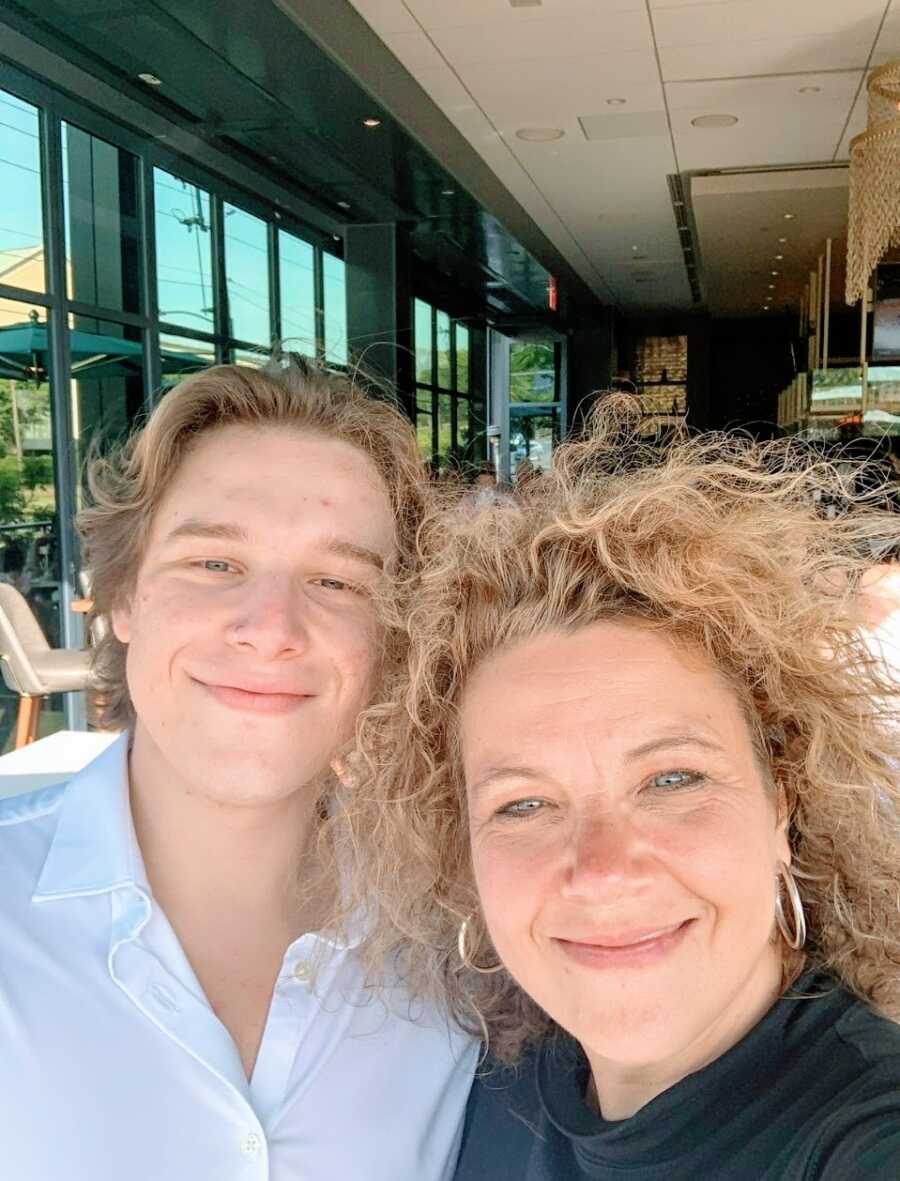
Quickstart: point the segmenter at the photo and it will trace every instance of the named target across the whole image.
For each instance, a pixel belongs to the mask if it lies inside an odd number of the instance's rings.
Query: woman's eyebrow
[[[625,758],[629,760],[634,760],[649,754],[662,750],[695,747],[715,753],[724,753],[724,749],[721,745],[710,738],[698,732],[687,730],[660,735],[626,751]]]
[[[500,781],[508,779],[522,780],[534,782],[546,782],[546,777],[534,769],[523,765],[498,765],[487,769],[468,789],[470,793],[475,794]]]

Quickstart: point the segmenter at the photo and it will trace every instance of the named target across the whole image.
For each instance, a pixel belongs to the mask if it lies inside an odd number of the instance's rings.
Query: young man
[[[323,869],[322,825],[327,823],[329,767],[352,737],[357,716],[376,694],[390,644],[376,604],[385,580],[403,566],[418,515],[419,471],[412,431],[397,412],[339,381],[292,366],[271,365],[263,372],[224,365],[193,376],[167,395],[126,452],[92,472],[93,503],[81,521],[97,614],[109,627],[97,653],[107,724],[128,726],[125,734],[69,784],[0,802],[0,1126],[4,1133],[2,1176],[21,1181],[434,1181],[451,1176],[477,1050],[432,1012],[411,1011],[396,980],[369,991],[354,958],[354,935],[325,934],[341,885]]]

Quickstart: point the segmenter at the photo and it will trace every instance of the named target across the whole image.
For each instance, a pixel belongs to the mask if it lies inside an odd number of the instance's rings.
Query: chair
[[[92,655],[85,649],[52,649],[25,597],[12,585],[0,582],[0,671],[7,686],[20,695],[16,729],[15,748],[19,749],[35,739],[43,699],[50,694],[82,691],[90,687],[92,679],[90,664]]]

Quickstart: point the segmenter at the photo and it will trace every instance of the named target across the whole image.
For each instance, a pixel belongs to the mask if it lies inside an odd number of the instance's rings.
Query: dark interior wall
[[[797,336],[797,317],[783,316],[712,320],[710,325],[709,370],[709,412],[707,426],[713,428],[750,427],[756,435],[769,435],[777,432],[778,394],[791,382],[795,373],[795,363],[805,368],[806,357],[800,357],[801,344]]]

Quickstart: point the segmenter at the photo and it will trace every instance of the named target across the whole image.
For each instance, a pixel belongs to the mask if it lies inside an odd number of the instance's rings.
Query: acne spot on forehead
[[[332,503],[331,499],[327,498],[321,498],[320,502],[321,506],[326,508],[331,507]]]

